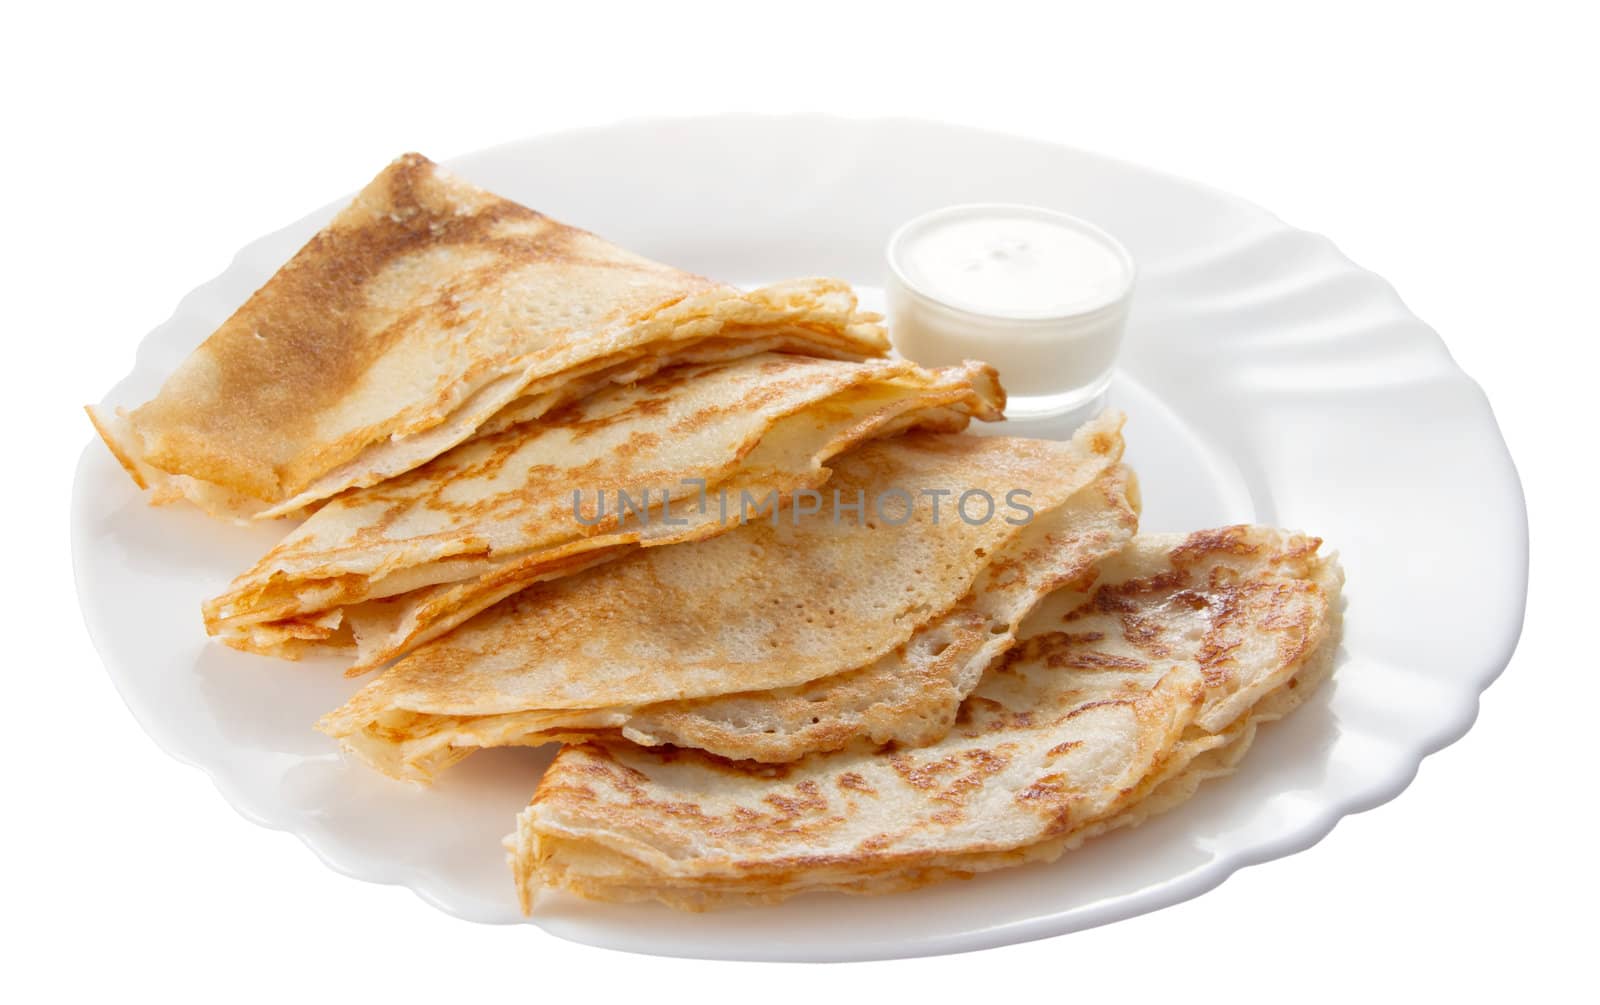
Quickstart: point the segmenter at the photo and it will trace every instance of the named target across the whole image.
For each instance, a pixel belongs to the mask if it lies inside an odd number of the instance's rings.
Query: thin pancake
[[[493,717],[610,709],[791,687],[869,665],[905,645],[920,628],[958,605],[1001,549],[1028,526],[1021,505],[1043,514],[1061,505],[1115,464],[1122,451],[1120,414],[1088,423],[1070,443],[919,433],[866,444],[837,460],[829,489],[835,504],[816,516],[762,520],[694,545],[649,549],[577,575],[534,585],[400,661],[319,725],[378,768],[399,777],[420,778],[468,752]],[[996,503],[987,520],[979,492]],[[966,492],[968,523],[956,510]],[[845,507],[865,502],[866,514]],[[896,492],[915,502],[905,508]]]
[[[1141,538],[1105,565],[1092,592],[1062,591],[1029,616],[1021,643],[990,669],[948,737],[924,749],[820,754],[778,769],[731,762],[690,751],[596,742],[564,749],[549,768],[510,840],[513,870],[525,909],[542,884],[605,900],[654,899],[691,910],[740,901],[772,902],[806,891],[873,893],[912,888],[935,880],[1055,857],[1095,833],[1141,820],[1186,798],[1203,778],[1228,771],[1262,720],[1283,714],[1327,673],[1337,641],[1342,574],[1334,560],[1317,554],[1317,539],[1263,528],[1236,527],[1190,535]]]
[[[445,746],[492,746],[560,741],[571,743],[616,734],[641,745],[690,747],[732,759],[779,763],[858,742],[918,746],[937,741],[950,730],[960,706],[990,664],[1014,644],[1020,623],[1045,596],[1070,584],[1092,582],[1099,562],[1123,549],[1137,529],[1137,496],[1131,471],[1119,464],[1058,507],[1038,514],[1022,533],[997,548],[967,595],[951,609],[923,624],[907,643],[869,665],[793,687],[603,710],[568,710],[492,718],[431,736],[442,759],[460,753]],[[416,742],[414,757],[421,759],[423,745]]]
[[[532,423],[473,440],[400,477],[332,500],[204,607],[208,630],[236,648],[292,658],[315,649],[359,650],[353,673],[386,663],[526,586],[641,548],[704,539],[731,527],[702,496],[722,490],[783,497],[821,486],[830,473],[824,463],[859,441],[916,426],[958,431],[971,416],[999,420],[1005,399],[991,368],[975,363],[929,372],[903,360],[850,362],[763,353],[726,363],[671,368],[635,385],[601,391]],[[677,503],[666,512],[669,491]]]
[[[418,154],[397,159],[177,368],[156,398],[129,413],[90,408],[95,426],[140,486],[154,488],[158,501],[185,497],[222,516],[275,516],[295,513],[352,486],[370,485],[415,467],[488,427],[528,420],[611,382],[632,382],[672,362],[721,360],[768,349],[850,359],[883,354],[888,344],[875,316],[859,312],[848,286],[832,280],[799,281],[748,293],[643,258],[460,180]]]

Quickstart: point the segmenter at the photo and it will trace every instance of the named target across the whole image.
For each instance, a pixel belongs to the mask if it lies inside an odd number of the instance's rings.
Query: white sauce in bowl
[[[897,263],[907,284],[953,307],[1004,317],[1053,317],[1099,307],[1119,297],[1132,282],[1131,263],[1099,234],[1007,206],[1004,210],[965,211],[959,214],[924,217],[923,225],[903,234]]]
[[[1001,203],[950,207],[915,218],[897,231],[888,247],[890,335],[902,356],[931,367],[979,358],[996,366],[1011,397],[1010,413],[1033,414],[1073,408],[1105,391],[1121,340],[1135,275],[1133,259],[1117,241],[1086,221],[1045,209]]]

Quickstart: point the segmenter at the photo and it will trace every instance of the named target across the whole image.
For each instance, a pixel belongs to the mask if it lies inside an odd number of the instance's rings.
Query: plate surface
[[[1475,717],[1478,696],[1508,662],[1520,629],[1526,589],[1526,516],[1518,479],[1483,394],[1383,280],[1351,264],[1325,239],[1292,229],[1261,209],[1221,193],[1097,156],[1028,140],[921,122],[737,117],[636,123],[527,140],[450,162],[465,178],[652,257],[742,285],[799,275],[840,275],[876,297],[885,238],[900,221],[943,204],[986,201],[1037,203],[1089,219],[1122,239],[1141,265],[1127,345],[1110,399],[1128,412],[1129,459],[1142,476],[1147,531],[1188,530],[1242,520],[1310,530],[1341,553],[1348,577],[1345,643],[1334,679],[1293,717],[1265,729],[1236,776],[1207,784],[1190,803],[1139,828],[1099,839],[1057,861],[885,898],[804,897],[777,907],[682,915],[654,906],[617,907],[550,896],[533,922],[565,938],[634,951],[715,958],[842,960],[962,951],[1063,933],[1158,908],[1206,891],[1239,867],[1304,850],[1344,816],[1389,800],[1411,780],[1422,758],[1462,735]],[[89,629],[114,681],[144,728],[172,755],[209,773],[224,796],[252,821],[295,833],[331,867],[362,880],[405,885],[442,910],[483,923],[520,921],[499,842],[534,788],[548,752],[506,749],[474,755],[427,791],[387,780],[341,756],[310,724],[356,689],[329,664],[283,664],[206,642],[198,607],[284,533],[284,526],[238,529],[182,508],[150,508],[97,440],[84,451],[74,488],[73,547],[79,594]],[[140,345],[135,369],[105,400],[134,405],[342,205],[342,200],[244,249],[225,272],[195,291]],[[1059,427],[1013,423],[1005,433],[1060,435]]]

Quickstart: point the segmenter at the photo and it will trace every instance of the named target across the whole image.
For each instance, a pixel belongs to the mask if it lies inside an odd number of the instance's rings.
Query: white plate
[[[451,162],[468,179],[666,262],[743,284],[812,273],[841,276],[876,294],[886,235],[909,216],[948,203],[991,201],[1043,204],[1092,220],[1123,240],[1142,267],[1127,347],[1111,399],[1129,412],[1129,457],[1142,476],[1148,530],[1187,530],[1242,520],[1312,530],[1342,554],[1349,580],[1344,649],[1334,681],[1291,718],[1266,730],[1236,776],[1209,784],[1187,805],[1138,829],[1095,841],[1057,862],[883,898],[804,897],[778,907],[683,915],[653,906],[610,907],[551,897],[533,922],[565,938],[628,950],[700,957],[843,960],[961,951],[1068,932],[1168,905],[1213,887],[1237,868],[1307,848],[1344,816],[1391,799],[1412,779],[1422,757],[1461,736],[1474,718],[1478,695],[1507,663],[1519,633],[1526,588],[1526,517],[1518,480],[1484,396],[1383,280],[1352,265],[1326,239],[1297,231],[1239,199],[1114,161],[1038,142],[920,122],[721,118],[642,122],[522,141]],[[359,879],[405,885],[439,908],[477,922],[519,922],[499,841],[534,788],[547,752],[502,749],[473,756],[427,791],[388,781],[342,757],[310,724],[356,688],[326,664],[286,665],[206,643],[198,607],[284,532],[281,527],[240,530],[182,508],[149,508],[98,441],[84,451],[74,492],[73,553],[85,620],[115,682],[142,725],[174,756],[207,771],[231,804],[256,822],[295,833],[331,867]],[[135,371],[106,397],[119,405],[145,401],[168,372],[335,212],[335,204],[246,248],[223,274],[196,290],[140,345]]]

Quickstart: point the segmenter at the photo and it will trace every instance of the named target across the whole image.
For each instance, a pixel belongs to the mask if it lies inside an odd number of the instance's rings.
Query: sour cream
[[[1074,409],[1105,391],[1120,346],[1135,277],[1132,257],[1115,239],[1086,221],[1050,210],[1019,205],[983,204],[948,207],[913,219],[892,235],[887,252],[890,276],[887,293],[891,339],[902,356],[933,367],[978,358],[996,366],[1010,396],[1009,413],[1034,415]]]

